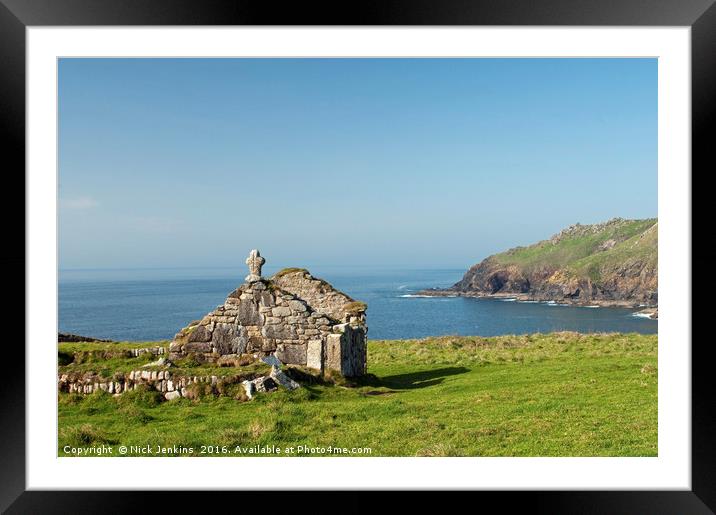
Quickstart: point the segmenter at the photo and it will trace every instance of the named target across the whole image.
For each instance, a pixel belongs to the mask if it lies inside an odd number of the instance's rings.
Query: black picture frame
[[[530,2],[522,0],[404,0],[373,0],[356,3],[326,2],[293,2],[279,7],[273,3],[239,0],[0,0],[0,111],[5,177],[24,177],[25,161],[25,29],[32,26],[137,25],[426,25],[687,26],[691,28],[692,74],[692,182],[715,169],[711,138],[715,117],[716,75],[716,7],[713,0],[543,0]],[[483,500],[498,501],[502,509],[524,508],[537,513],[713,513],[716,509],[716,421],[711,379],[710,342],[703,344],[692,338],[692,491],[475,492]],[[25,354],[22,346],[5,344],[4,357],[15,365],[5,368],[0,394],[0,509],[12,513],[110,513],[145,512],[149,504],[160,503],[164,510],[181,512],[188,507],[187,492],[85,492],[25,491]],[[339,503],[351,512],[360,511],[372,504],[367,493],[347,492]],[[3,256],[4,270],[25,268],[24,245]],[[709,192],[692,187],[692,221],[710,217],[698,197]],[[312,504],[309,492],[291,492],[287,502],[296,506]],[[704,269],[711,252],[691,258],[693,269]],[[211,492],[212,504],[227,501],[233,493]],[[6,220],[17,219],[17,211],[9,211],[5,202]],[[254,500],[265,508],[272,502],[261,496]],[[242,497],[242,510],[250,509],[246,496]],[[422,494],[413,494],[413,499],[421,502]],[[14,192],[24,191],[24,180]]]

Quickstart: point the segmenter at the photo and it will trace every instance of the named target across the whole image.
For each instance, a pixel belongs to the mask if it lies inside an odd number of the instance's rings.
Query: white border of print
[[[33,28],[28,29],[27,225],[28,229],[27,320],[27,489],[127,489],[344,488],[569,489],[690,489],[691,416],[690,385],[691,338],[690,318],[690,28],[656,28],[252,28]],[[364,57],[368,56],[599,57],[658,57],[659,267],[660,283],[658,457],[646,458],[244,458],[191,458],[191,474],[184,474],[188,458],[87,458],[57,458],[56,353],[57,304],[56,219],[57,178],[56,169],[56,77],[58,56],[145,56]],[[252,474],[237,474],[237,466],[246,467]]]

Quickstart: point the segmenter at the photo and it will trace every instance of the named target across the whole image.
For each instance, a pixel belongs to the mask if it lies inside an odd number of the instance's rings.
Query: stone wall
[[[365,304],[353,300],[324,281],[314,278],[304,269],[288,269],[267,280],[261,279],[245,283],[228,295],[226,301],[199,321],[190,324],[176,335],[170,346],[170,359],[176,359],[192,353],[207,361],[215,361],[222,356],[230,355],[253,354],[261,357],[275,354],[283,363],[305,366],[319,370],[330,369],[348,376],[363,375],[366,370],[366,333]]]
[[[169,399],[187,395],[186,388],[193,383],[207,383],[214,385],[226,378],[213,375],[209,376],[179,376],[169,371],[161,371],[137,370],[124,374],[115,374],[110,378],[102,377],[95,374],[87,374],[72,377],[66,374],[61,375],[58,379],[58,390],[62,392],[85,394],[90,394],[98,390],[102,390],[112,394],[120,394],[126,391],[133,390],[143,385],[163,393],[179,392],[175,395],[164,395]],[[257,373],[250,376],[242,376],[240,380],[252,379],[261,375]]]
[[[165,354],[166,350],[165,348],[161,346],[155,347],[131,349],[127,352],[133,357],[136,357],[144,354],[149,353],[155,356],[159,356]]]
[[[343,375],[347,377],[352,377],[364,375],[367,371],[367,340],[364,328],[359,326],[355,327],[348,324],[343,324],[337,327],[338,333],[329,335],[327,339],[326,346],[325,369],[338,371]]]
[[[346,311],[345,306],[356,302],[351,297],[335,289],[325,281],[312,277],[306,269],[287,269],[278,273],[271,278],[271,282],[280,289],[295,295],[305,301],[314,310],[319,313],[325,314],[338,321],[345,322]]]
[[[265,356],[274,353],[284,363],[306,365],[308,341],[320,339],[331,333],[335,321],[326,316],[312,310],[305,301],[287,292],[269,287],[264,280],[243,285],[228,296],[224,305],[218,307],[195,325],[188,327],[176,336],[170,347],[170,358],[191,353],[203,354],[210,362],[222,355],[247,353]]]

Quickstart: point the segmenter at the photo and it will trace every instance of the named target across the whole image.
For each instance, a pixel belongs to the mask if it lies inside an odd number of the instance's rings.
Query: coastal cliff
[[[526,247],[517,247],[489,257],[470,268],[459,282],[445,290],[425,290],[419,293],[426,295],[509,296],[524,300],[552,301],[565,303],[654,307],[658,304],[657,265],[658,219],[632,220],[616,218],[604,223],[589,225],[574,224],[548,239]]]

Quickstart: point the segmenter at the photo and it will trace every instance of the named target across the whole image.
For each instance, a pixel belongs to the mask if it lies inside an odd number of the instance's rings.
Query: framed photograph
[[[65,513],[136,508],[138,491],[352,490],[352,500],[372,490],[459,490],[501,496],[508,507],[538,502],[544,512],[711,513],[716,504],[708,350],[692,337],[692,171],[712,165],[707,129],[714,117],[716,10],[711,1],[624,3],[611,10],[595,2],[489,6],[487,2],[369,6],[350,20],[328,8],[271,12],[255,5],[153,1],[136,8],[109,3],[1,1],[2,121],[15,168],[26,170],[26,346],[10,347],[3,394],[2,507],[10,513]],[[183,496],[176,496],[166,507],[182,508]]]

